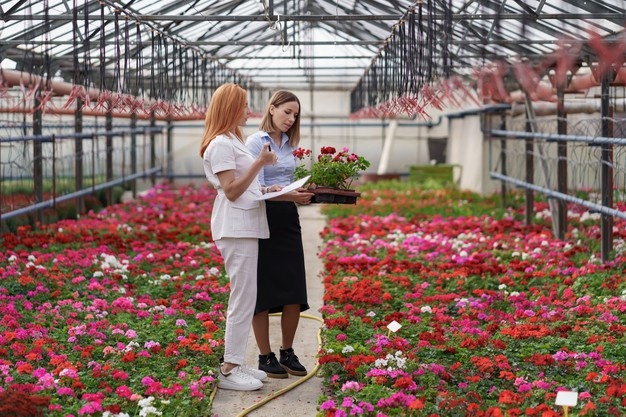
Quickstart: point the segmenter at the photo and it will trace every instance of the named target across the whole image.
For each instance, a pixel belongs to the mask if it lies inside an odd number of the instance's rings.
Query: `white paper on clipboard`
[[[307,182],[311,175],[309,175],[286,186],[280,191],[273,192],[269,192],[256,199],[259,200],[264,200],[273,198],[287,193],[297,189],[303,186]]]

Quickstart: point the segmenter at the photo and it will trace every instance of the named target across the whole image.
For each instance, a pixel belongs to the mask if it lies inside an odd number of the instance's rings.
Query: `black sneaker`
[[[283,379],[288,377],[288,372],[279,364],[274,352],[270,352],[269,354],[265,355],[259,355],[259,362],[258,369],[265,372],[269,378],[278,378]]]
[[[287,349],[280,349],[280,365],[290,374],[297,376],[303,376],[307,375],[307,370],[302,366],[294,352],[293,348],[289,348]]]

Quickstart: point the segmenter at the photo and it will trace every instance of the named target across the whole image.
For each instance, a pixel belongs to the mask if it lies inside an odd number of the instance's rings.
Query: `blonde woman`
[[[214,92],[206,114],[205,131],[200,149],[200,155],[203,159],[204,169],[208,181],[218,190],[211,216],[211,230],[213,239],[224,260],[225,268],[230,280],[230,293],[227,310],[224,355],[220,368],[218,387],[224,389],[247,391],[259,389],[267,375],[259,370],[247,368],[244,364],[246,348],[252,321],[257,292],[258,240],[270,237],[264,201],[258,199],[265,191],[277,191],[283,187],[275,186],[267,189],[259,184],[258,175],[264,166],[276,163],[278,157],[266,146],[255,156],[243,144],[241,126],[245,125],[249,111],[246,90],[235,84],[229,83],[221,86]]]

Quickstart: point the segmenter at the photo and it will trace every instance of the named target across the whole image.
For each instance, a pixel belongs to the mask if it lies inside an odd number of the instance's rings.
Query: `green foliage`
[[[418,184],[414,182],[397,180],[388,180],[390,181],[368,182],[360,185],[356,188],[361,194],[359,201],[356,205],[340,205],[324,206],[323,213],[330,218],[343,217],[363,214],[384,216],[393,213],[406,218],[437,216],[449,217],[458,216],[477,216],[489,214],[496,218],[501,218],[506,214],[511,214],[511,208],[502,209],[499,195],[482,196],[473,192],[459,189],[453,186],[444,186],[439,183],[433,183],[430,188],[427,183]]]

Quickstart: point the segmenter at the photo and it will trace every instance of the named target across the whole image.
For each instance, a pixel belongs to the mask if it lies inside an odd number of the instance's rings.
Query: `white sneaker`
[[[261,370],[250,368],[245,365],[240,365],[241,371],[261,381],[267,379],[267,373]]]
[[[218,388],[232,390],[247,391],[257,390],[264,386],[262,382],[245,372],[243,370],[241,366],[237,366],[231,370],[228,374],[224,374],[220,368]]]

